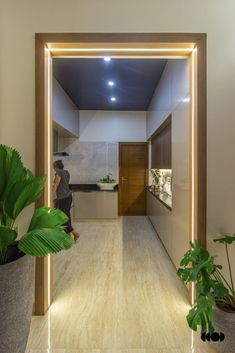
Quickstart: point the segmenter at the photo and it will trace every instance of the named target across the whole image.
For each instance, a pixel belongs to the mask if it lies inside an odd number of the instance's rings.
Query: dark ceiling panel
[[[167,60],[163,59],[113,59],[106,63],[103,58],[98,59],[58,58],[53,58],[53,75],[78,107],[82,110],[130,110],[134,111],[147,110],[149,102],[158,83],[166,64]],[[107,86],[110,80],[114,82],[114,87]],[[116,98],[116,102],[111,102],[110,99],[112,96]]]

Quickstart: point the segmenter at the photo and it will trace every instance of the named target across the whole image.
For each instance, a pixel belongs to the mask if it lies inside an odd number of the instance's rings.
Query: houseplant
[[[74,240],[64,232],[62,225],[67,221],[67,216],[59,210],[46,207],[40,207],[35,210],[30,222],[27,232],[21,236],[16,225],[17,218],[23,210],[25,208],[39,199],[42,193],[44,187],[45,177],[35,177],[31,171],[24,167],[19,154],[16,150],[4,145],[0,145],[0,294],[0,352],[9,353],[24,353],[28,336],[32,310],[34,287],[34,265],[33,256],[45,256],[51,253],[55,253],[61,250],[70,248],[73,244]]]
[[[100,179],[97,183],[97,184],[100,188],[102,190],[113,190],[113,189],[117,184],[115,180],[111,177],[112,175],[112,173],[108,173],[105,177]]]
[[[229,280],[227,280],[221,272],[222,266],[215,263],[215,257],[210,255],[208,251],[201,246],[196,242],[191,244],[191,249],[184,255],[177,273],[182,278],[185,283],[195,282],[196,298],[195,303],[187,316],[187,320],[189,327],[196,332],[198,325],[201,329],[201,333],[212,333],[215,331],[224,333],[225,337],[225,341],[215,343],[219,352],[224,353],[232,352],[232,350],[235,345],[234,333],[235,325],[235,296],[233,276],[229,254],[228,246],[235,243],[235,234],[231,235],[226,235],[213,241],[225,245],[225,250],[229,272]]]

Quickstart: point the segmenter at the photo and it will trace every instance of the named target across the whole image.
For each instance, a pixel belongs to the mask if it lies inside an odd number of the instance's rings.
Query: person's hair
[[[54,160],[53,166],[54,168],[63,169],[64,168],[64,164],[63,164],[62,160],[56,160],[55,162]]]

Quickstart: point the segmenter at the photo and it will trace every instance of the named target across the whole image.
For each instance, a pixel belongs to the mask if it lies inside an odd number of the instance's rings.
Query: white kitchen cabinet
[[[73,220],[86,219],[110,219],[118,217],[118,192],[100,191],[92,191],[88,192],[78,191],[73,193]]]
[[[169,255],[171,256],[172,250],[172,212],[165,206],[153,195],[148,191],[147,192],[147,214],[150,220],[163,243]]]

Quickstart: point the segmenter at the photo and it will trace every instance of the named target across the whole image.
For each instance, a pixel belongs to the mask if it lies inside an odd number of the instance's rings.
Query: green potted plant
[[[108,173],[107,175],[99,180],[97,184],[100,188],[102,190],[113,190],[114,188],[117,184],[115,180],[111,177],[112,175],[112,173]]]
[[[226,279],[221,271],[223,267],[215,263],[215,257],[210,255],[209,252],[196,242],[191,244],[191,249],[184,255],[177,273],[183,280],[186,284],[191,282],[195,283],[196,297],[195,303],[188,313],[187,318],[188,325],[192,330],[197,331],[198,325],[201,329],[201,333],[212,333],[215,331],[224,333],[225,339],[221,342],[214,343],[219,352],[224,353],[232,352],[235,346],[234,332],[235,328],[235,296],[233,276],[229,254],[228,246],[235,243],[235,234],[231,235],[226,235],[213,241],[224,244],[229,272],[229,280]]]
[[[50,208],[45,206],[36,209],[29,223],[28,231],[21,236],[17,226],[17,218],[26,207],[38,200],[41,196],[44,187],[45,177],[35,177],[32,172],[25,167],[22,162],[19,154],[16,150],[4,145],[0,145],[0,294],[0,352],[9,353],[24,353],[26,347],[32,312],[34,285],[34,256],[46,256],[51,253],[55,253],[73,246],[74,240],[64,232],[63,225],[67,220],[67,216],[59,210]]]

